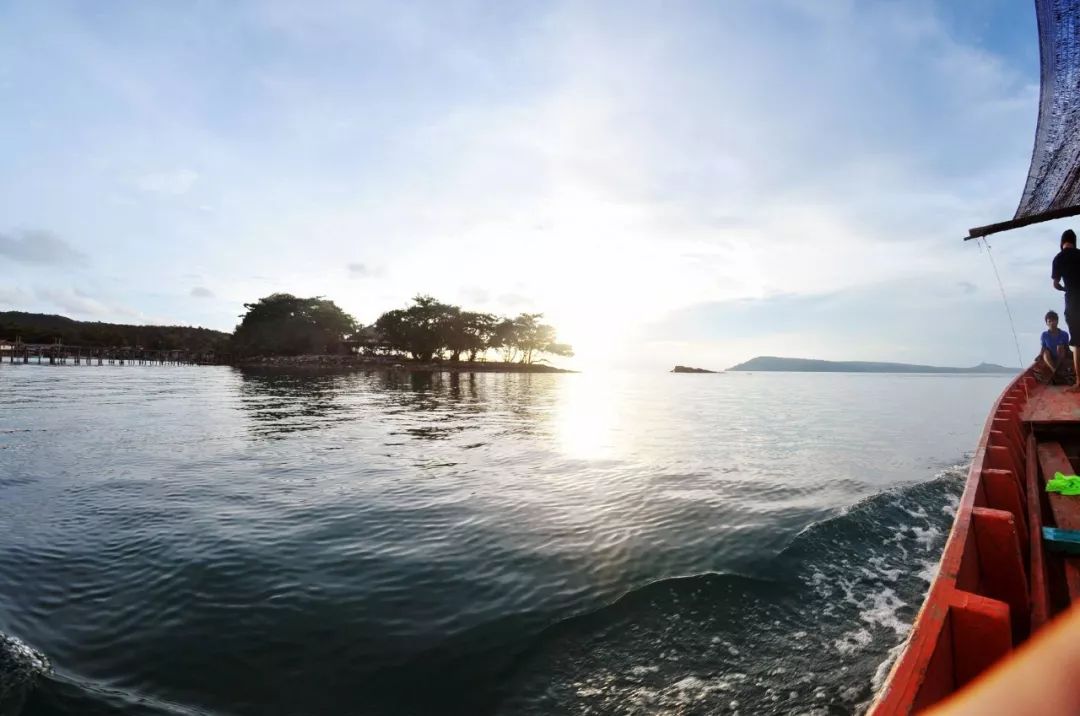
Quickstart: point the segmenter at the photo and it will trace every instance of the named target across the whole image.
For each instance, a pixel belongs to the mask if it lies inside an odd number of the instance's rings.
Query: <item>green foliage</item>
[[[510,362],[517,361],[528,364],[533,362],[536,354],[545,353],[568,357],[573,357],[573,352],[570,345],[557,342],[555,329],[551,326],[539,322],[543,315],[523,313],[512,319],[504,319],[496,326],[491,347],[501,349],[505,361]]]
[[[283,293],[275,293],[256,302],[243,304],[247,310],[233,335],[233,348],[239,355],[293,355],[334,353],[340,351],[344,337],[358,329],[354,318],[343,311],[332,301],[320,297],[302,298]]]
[[[557,342],[555,328],[540,322],[542,314],[522,314],[512,319],[481,312],[466,311],[426,295],[416,296],[408,307],[383,313],[373,325],[361,330],[355,320],[331,301],[320,297],[302,298],[279,292],[243,306],[247,309],[233,335],[207,329],[176,326],[140,326],[72,321],[67,317],[19,312],[0,312],[0,338],[10,340],[19,338],[26,343],[52,343],[58,339],[67,344],[89,347],[126,347],[159,350],[185,350],[196,353],[233,353],[239,356],[280,356],[337,353],[348,335],[353,337],[354,345],[364,345],[369,350],[403,354],[424,362],[447,357],[452,361],[484,359],[490,351],[499,351],[506,362],[532,363],[541,353],[569,357],[574,353],[569,345]]]
[[[413,304],[407,308],[394,310],[384,314],[376,321],[375,327],[384,341],[391,349],[411,354],[414,359],[422,361],[429,361],[446,346],[451,332],[450,326],[460,315],[460,308],[439,302],[430,296],[418,295],[413,300]]]
[[[448,352],[450,361],[458,361],[464,352],[472,362],[490,350],[500,350],[506,362],[518,361],[531,364],[537,354],[544,353],[569,357],[574,354],[568,344],[557,343],[555,329],[549,325],[538,323],[543,314],[522,314],[514,319],[501,318],[489,313],[462,311],[459,307],[442,303],[429,296],[414,297],[412,305],[404,309],[396,309],[383,314],[373,326],[383,345],[390,350],[411,355],[414,359],[427,362]]]
[[[12,311],[0,313],[0,338],[8,340],[20,339],[25,343],[54,343],[58,340],[67,345],[87,347],[126,347],[153,350],[187,350],[194,353],[228,352],[229,334],[211,329],[179,326],[133,325],[77,321],[63,316]]]

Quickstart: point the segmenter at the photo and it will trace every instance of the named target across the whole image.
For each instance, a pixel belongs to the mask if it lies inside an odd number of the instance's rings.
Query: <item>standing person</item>
[[[1071,228],[1062,233],[1060,245],[1061,249],[1052,262],[1052,276],[1054,288],[1065,293],[1065,321],[1071,336],[1070,345],[1074,347],[1073,354],[1074,370],[1076,381],[1069,391],[1080,392],[1080,350],[1075,350],[1080,344],[1080,291],[1080,251],[1076,246],[1076,234]]]

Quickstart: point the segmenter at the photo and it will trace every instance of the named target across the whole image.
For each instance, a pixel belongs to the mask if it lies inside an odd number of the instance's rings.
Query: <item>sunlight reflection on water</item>
[[[972,448],[988,407],[1008,377],[844,375],[422,374],[399,372],[288,373],[210,368],[0,367],[5,389],[0,421],[0,628],[44,653],[68,680],[42,686],[36,713],[88,713],[101,706],[103,685],[124,689],[125,698],[159,698],[227,713],[276,714],[339,711],[343,704],[375,713],[398,713],[404,698],[419,713],[474,713],[516,655],[547,626],[670,576],[743,571],[777,555],[800,530],[869,495],[929,478]],[[429,686],[423,695],[408,686],[419,681]]]

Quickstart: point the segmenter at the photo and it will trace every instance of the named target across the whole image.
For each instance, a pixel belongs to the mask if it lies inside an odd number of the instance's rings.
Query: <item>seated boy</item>
[[[1036,364],[1035,374],[1037,379],[1046,384],[1072,385],[1075,379],[1073,372],[1073,359],[1069,344],[1069,336],[1067,332],[1058,328],[1059,317],[1057,313],[1051,310],[1045,316],[1045,320],[1048,330],[1042,333],[1041,340],[1041,352]]]

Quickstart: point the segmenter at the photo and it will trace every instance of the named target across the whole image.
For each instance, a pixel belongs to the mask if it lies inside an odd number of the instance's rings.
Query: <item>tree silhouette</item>
[[[388,345],[397,350],[411,354],[415,360],[427,362],[437,355],[441,355],[442,350],[448,346],[449,326],[460,314],[460,308],[442,303],[428,295],[419,295],[413,298],[413,304],[405,309],[396,309],[382,315],[375,323],[375,327]]]
[[[450,361],[457,362],[465,353],[471,362],[493,350],[501,351],[504,362],[532,363],[538,354],[545,353],[569,357],[574,353],[569,345],[557,342],[555,328],[539,322],[543,314],[521,314],[514,319],[502,318],[489,313],[463,311],[457,306],[443,303],[430,296],[420,295],[414,298],[411,306],[386,312],[372,326],[378,338],[376,342],[398,352],[406,353],[420,361],[429,361],[448,352]]]
[[[276,293],[243,306],[247,309],[233,335],[233,348],[240,355],[293,355],[335,353],[340,351],[344,337],[356,331],[358,326],[354,318],[340,309],[334,302],[321,297],[301,298],[285,293]]]

